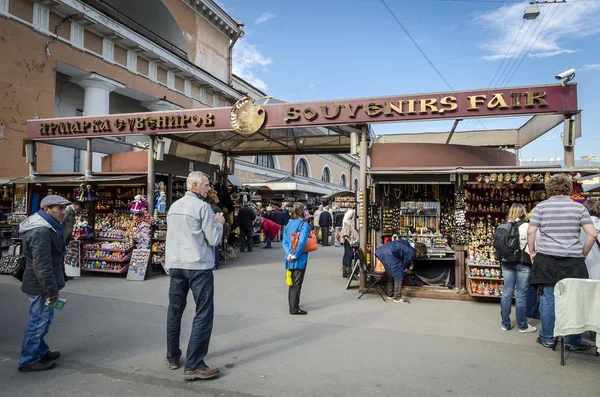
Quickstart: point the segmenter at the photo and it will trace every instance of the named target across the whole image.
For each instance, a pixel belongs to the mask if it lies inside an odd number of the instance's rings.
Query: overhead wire
[[[523,28],[525,26],[526,20],[523,20],[519,30],[515,36],[512,42],[501,63],[495,73],[488,86],[489,89],[493,86],[494,81],[512,50],[513,47]],[[470,120],[463,126],[464,127],[460,130],[467,131],[474,126],[474,120]],[[516,48],[515,51],[516,54]],[[517,48],[518,50],[518,45]]]
[[[550,8],[548,8],[540,20],[532,34],[529,36],[525,44],[522,48],[514,62],[508,71],[506,75],[503,80],[500,80],[499,86],[503,86],[507,83],[509,76],[510,78],[511,73],[521,58],[526,49],[531,41],[535,36],[535,35],[546,19],[549,16]]]
[[[395,72],[407,70],[421,67],[429,65],[427,63],[423,63],[410,66],[406,66],[401,68],[397,68],[383,71],[375,73],[371,73],[367,74],[334,81],[326,82],[325,83],[312,85],[308,87],[278,93],[278,95],[281,95],[298,92],[307,90],[346,82],[351,81],[363,79]],[[442,59],[436,60],[436,62],[440,63],[469,57],[478,55],[483,54],[483,50],[471,53]]]
[[[516,73],[519,68],[523,62],[527,57],[529,53],[532,49],[539,38],[544,31],[558,9],[558,4],[556,4],[555,8],[552,14],[546,22],[546,23],[527,51],[515,70],[510,77],[506,82],[506,84],[508,84]]]
[[[445,78],[439,70],[416,41],[410,33],[391,9],[388,5],[385,0],[379,0],[387,10],[388,12],[404,32],[408,37],[421,54],[427,61],[428,63],[434,70],[437,74],[444,82],[450,90],[454,91],[454,88],[452,86]],[[479,122],[485,129],[486,127],[480,120]]]

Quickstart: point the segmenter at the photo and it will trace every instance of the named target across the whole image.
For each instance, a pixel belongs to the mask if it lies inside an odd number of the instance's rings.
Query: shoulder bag
[[[316,234],[314,230],[309,230],[308,238],[305,246],[303,252],[304,253],[315,251],[318,249],[317,240]],[[291,234],[292,250],[295,252],[297,248],[301,229],[304,223],[305,222],[301,221],[297,230]]]
[[[22,281],[25,267],[25,261],[26,261],[24,256],[5,256],[0,259],[0,274],[9,274],[16,278],[17,280]]]

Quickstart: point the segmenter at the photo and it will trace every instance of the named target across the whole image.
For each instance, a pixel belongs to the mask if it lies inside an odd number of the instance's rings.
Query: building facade
[[[0,119],[4,132],[0,140],[0,178],[4,180],[26,175],[29,169],[22,152],[27,119],[171,110],[183,108],[200,108],[229,106],[242,97],[241,91],[233,87],[232,64],[232,49],[244,28],[211,0],[0,0],[0,69],[1,105]],[[38,144],[36,158],[38,172],[83,172],[83,154],[77,149]],[[203,150],[183,144],[168,141],[164,153],[204,161],[220,161]],[[130,150],[143,150],[142,137],[131,137],[118,143]],[[100,171],[102,153],[94,153],[93,171]]]

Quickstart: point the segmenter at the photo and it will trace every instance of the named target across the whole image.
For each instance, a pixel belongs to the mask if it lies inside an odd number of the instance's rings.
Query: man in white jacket
[[[167,366],[173,370],[180,368],[179,362],[182,352],[179,346],[182,315],[186,306],[186,298],[191,288],[196,305],[196,314],[193,320],[191,333],[187,351],[184,372],[184,380],[207,379],[216,377],[220,369],[208,367],[204,361],[208,349],[213,326],[214,308],[214,282],[213,275],[215,248],[222,240],[224,218],[222,213],[214,214],[209,204],[204,201],[210,189],[208,176],[200,172],[191,172],[187,179],[187,192],[183,197],[172,204],[168,212],[167,221],[168,227],[166,239],[165,268],[169,269],[170,278],[169,301],[167,324]]]

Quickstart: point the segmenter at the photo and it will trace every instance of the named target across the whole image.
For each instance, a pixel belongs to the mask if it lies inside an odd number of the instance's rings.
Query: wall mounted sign
[[[68,118],[31,120],[27,122],[27,138],[34,140],[69,138],[87,138],[105,136],[172,134],[208,131],[235,131],[243,135],[249,135],[264,129],[392,122],[531,115],[540,114],[574,114],[578,112],[577,95],[577,84],[510,88],[383,97],[298,103],[288,103],[258,106],[249,98],[242,98],[231,108],[192,109],[175,111]]]

